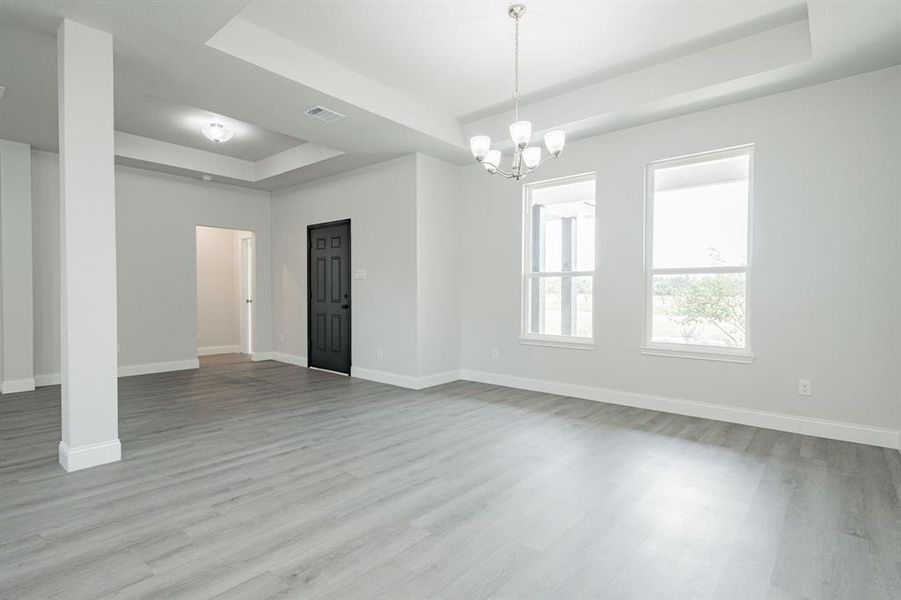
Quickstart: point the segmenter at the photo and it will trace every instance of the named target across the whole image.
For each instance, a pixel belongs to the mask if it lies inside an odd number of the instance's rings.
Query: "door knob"
[[[342,309],[348,309],[350,308],[350,304],[348,303],[342,303],[341,306]]]

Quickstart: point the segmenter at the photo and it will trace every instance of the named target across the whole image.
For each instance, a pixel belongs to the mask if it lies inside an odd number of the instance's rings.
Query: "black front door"
[[[308,226],[308,366],[349,374],[351,366],[351,321],[350,220]]]

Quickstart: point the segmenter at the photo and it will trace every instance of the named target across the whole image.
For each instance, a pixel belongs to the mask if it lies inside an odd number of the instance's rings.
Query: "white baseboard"
[[[71,448],[61,441],[59,445],[59,462],[68,473],[121,460],[121,445],[119,439]]]
[[[460,379],[461,374],[459,370],[448,371],[418,377],[419,387],[415,389],[423,389],[452,382]]]
[[[219,346],[214,346],[198,347],[197,352],[199,356],[203,356],[234,353],[240,353],[241,350],[240,345],[223,345]]]
[[[164,362],[139,364],[137,365],[120,365],[118,368],[118,376],[121,377],[184,370],[195,369],[199,368],[199,360],[196,358],[187,360]]]
[[[3,380],[0,386],[0,393],[6,394],[31,391],[35,389],[36,385],[36,381],[35,378],[21,378],[23,379],[7,380]]]
[[[35,375],[35,387],[41,387],[53,385],[59,385],[61,382],[61,377],[59,373],[54,373],[50,374]]]
[[[746,425],[819,437],[859,443],[901,450],[901,431],[891,429],[764,411],[617,390],[478,371],[462,370],[460,376],[464,380],[542,392],[603,402]]]
[[[178,361],[173,361],[132,365],[120,365],[118,368],[118,376],[122,377],[174,371],[195,369],[199,368],[199,360],[195,358]],[[61,377],[59,373],[35,375],[35,383],[36,387],[40,387],[52,385],[59,385],[61,382]]]
[[[271,354],[271,359],[276,361],[303,367],[308,367],[307,357],[289,354],[277,351],[273,351]]]
[[[417,377],[358,367],[351,367],[351,374],[352,377],[393,385],[409,389],[418,390],[454,381],[460,379],[460,372],[455,370],[421,377]]]
[[[147,374],[194,369],[199,368],[199,360],[196,358],[187,360],[129,365],[120,365],[118,368],[118,377],[124,377]],[[40,387],[52,385],[59,385],[61,382],[61,377],[59,373],[54,373],[35,376],[36,387]]]
[[[901,432],[892,429],[714,404],[605,388],[470,370],[451,371],[420,377],[416,377],[352,366],[351,376],[405,388],[417,390],[454,381],[459,379],[591,400],[758,427],[901,450]],[[198,368],[197,358],[192,360],[119,367],[119,376],[123,376]],[[307,367],[307,358],[280,352],[253,353],[252,361],[272,360]],[[59,374],[36,375],[34,381],[35,386],[56,385],[60,383]]]

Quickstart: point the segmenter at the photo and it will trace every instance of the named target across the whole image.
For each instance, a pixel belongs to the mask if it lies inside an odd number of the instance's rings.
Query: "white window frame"
[[[597,189],[595,172],[584,173],[535,182],[523,185],[523,208],[522,215],[523,225],[522,268],[521,325],[520,344],[590,350],[595,348],[595,300],[597,293],[598,240],[597,231]],[[531,300],[531,292],[530,283],[532,275],[531,268],[532,213],[532,191],[537,190],[590,180],[595,184],[595,230],[594,253],[594,270],[558,272],[541,272],[542,276],[548,277],[559,276],[575,277],[586,276],[592,277],[592,337],[582,337],[563,335],[536,334],[530,332]]]
[[[644,344],[639,348],[642,354],[657,356],[709,360],[747,364],[753,362],[751,327],[751,306],[750,299],[753,247],[754,155],[755,144],[746,144],[738,146],[649,162],[646,166],[645,187],[645,219],[644,223],[645,251],[645,305]],[[747,235],[747,259],[745,267],[653,268],[654,217],[653,213],[655,188],[654,176],[657,169],[674,167],[728,158],[745,155],[749,158]],[[653,328],[653,276],[663,274],[714,274],[719,273],[745,273],[745,348],[731,348],[699,344],[652,342]]]

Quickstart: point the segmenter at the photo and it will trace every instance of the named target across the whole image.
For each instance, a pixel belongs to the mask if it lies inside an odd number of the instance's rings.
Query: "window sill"
[[[751,364],[755,358],[753,354],[739,351],[735,352],[701,349],[691,349],[675,348],[659,346],[641,346],[639,350],[644,355],[675,358],[682,358],[735,363],[744,364]]]
[[[595,346],[593,339],[544,336],[522,336],[519,338],[520,344],[571,349],[586,350],[593,350]]]

